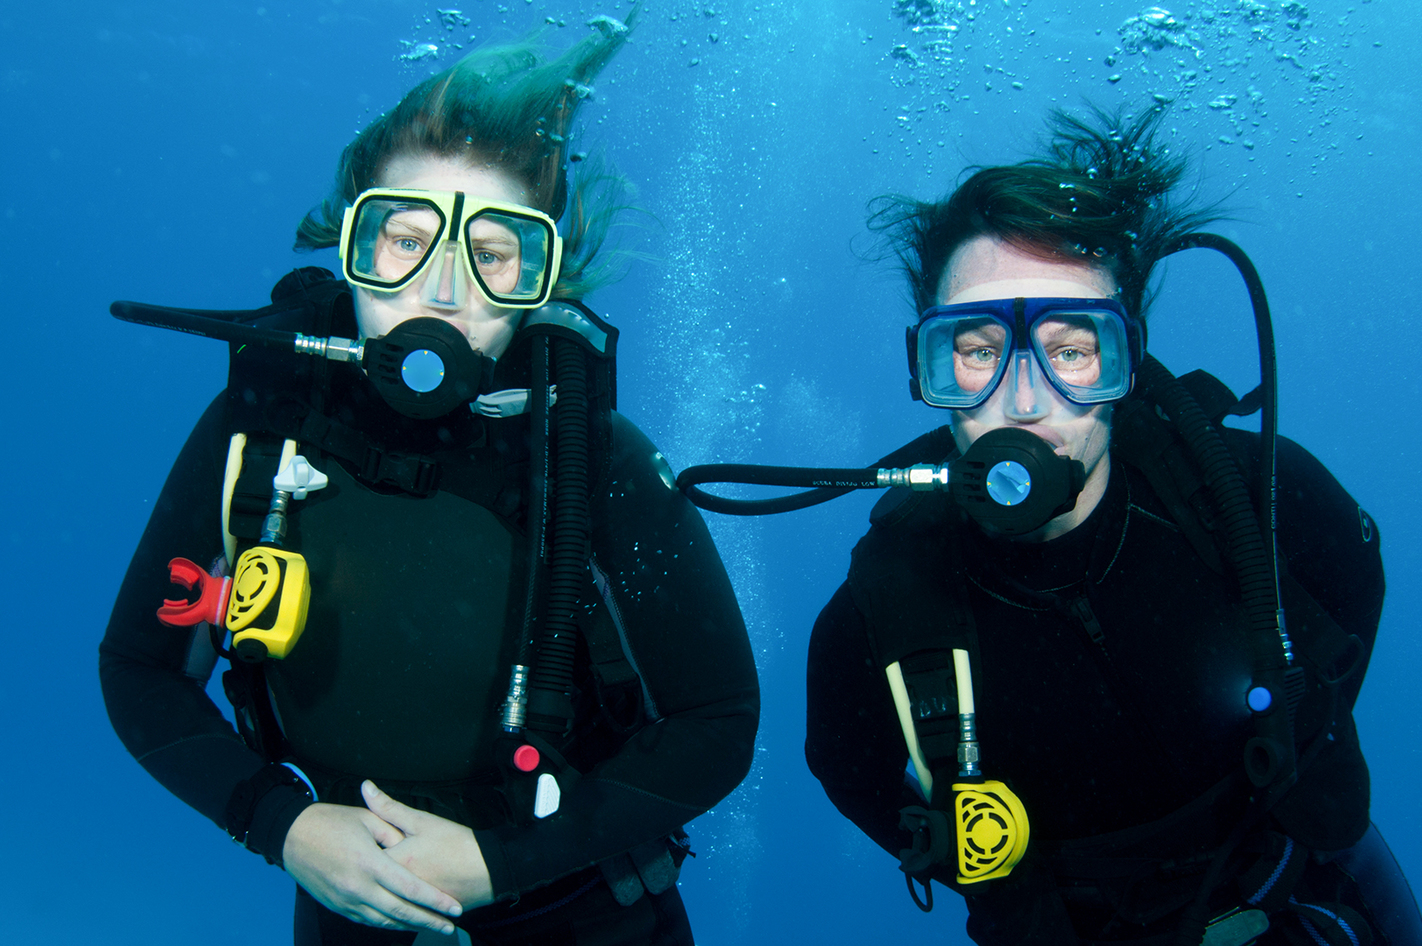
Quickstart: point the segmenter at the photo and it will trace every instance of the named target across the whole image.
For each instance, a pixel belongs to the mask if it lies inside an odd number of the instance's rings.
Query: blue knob
[[[991,467],[986,480],[987,492],[994,501],[1003,506],[1012,506],[1023,502],[1031,492],[1032,485],[1029,472],[1023,466],[1012,461],[1002,461]]]
[[[1265,712],[1272,704],[1272,693],[1266,688],[1259,685],[1250,689],[1247,695],[1247,703],[1250,709],[1255,712]]]

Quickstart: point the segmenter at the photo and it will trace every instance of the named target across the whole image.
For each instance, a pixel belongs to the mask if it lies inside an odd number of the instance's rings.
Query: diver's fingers
[[[454,933],[455,928],[449,919],[405,901],[384,889],[367,900],[356,905],[346,914],[349,919],[373,927],[410,931],[429,930],[445,936]]]
[[[361,787],[363,797],[370,811],[405,834],[418,833],[421,824],[433,816],[408,806],[385,794],[371,780],[365,780]]]
[[[382,849],[392,847],[405,839],[405,834],[398,828],[371,811],[364,809],[355,809],[359,812],[361,823],[369,830],[372,837]]]
[[[429,929],[446,935],[454,930],[448,920],[433,913],[430,908],[458,915],[462,909],[458,901],[414,876],[388,857],[374,841],[373,832],[380,831],[388,838],[395,838],[395,829],[372,824],[380,819],[363,809],[319,803],[307,807],[289,828],[283,850],[283,863],[289,875],[319,902],[340,915],[359,923],[385,928],[412,930]]]
[[[419,877],[388,856],[383,856],[378,859],[381,863],[372,865],[371,874],[376,883],[421,915],[433,916],[435,912],[457,917],[463,913],[462,904],[455,898]]]

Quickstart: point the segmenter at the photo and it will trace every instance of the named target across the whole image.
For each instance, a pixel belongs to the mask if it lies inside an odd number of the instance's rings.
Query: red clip
[[[230,578],[210,575],[193,562],[184,558],[175,558],[169,562],[170,581],[174,584],[192,590],[197,589],[200,595],[196,601],[166,599],[157,612],[158,620],[167,625],[177,627],[193,626],[204,621],[218,626],[222,624],[221,618],[226,606],[230,585]]]

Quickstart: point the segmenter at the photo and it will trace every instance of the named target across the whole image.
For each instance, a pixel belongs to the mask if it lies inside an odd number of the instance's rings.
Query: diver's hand
[[[385,856],[381,849],[399,844],[405,838],[400,830],[366,810],[354,807],[319,803],[307,807],[290,827],[283,848],[284,868],[303,888],[326,907],[347,918],[369,926],[405,930],[429,929],[445,935],[454,932],[454,926],[442,913],[457,917],[463,912],[458,901]]]
[[[466,910],[492,903],[493,891],[487,866],[478,843],[471,829],[456,822],[410,808],[381,792],[370,780],[362,783],[362,793],[371,812],[403,834],[404,838],[394,845],[384,845],[386,855],[418,877],[457,898]]]

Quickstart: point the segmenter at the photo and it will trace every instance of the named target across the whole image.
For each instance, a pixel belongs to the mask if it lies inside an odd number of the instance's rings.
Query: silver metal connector
[[[281,490],[274,490],[268,514],[264,519],[259,542],[281,546],[287,531],[287,510],[291,497],[291,493]]]
[[[937,466],[926,464],[918,464],[904,469],[881,469],[877,471],[877,484],[881,487],[895,487],[906,486],[917,491],[927,491],[935,489],[947,490],[948,486],[949,471],[947,466]]]
[[[360,364],[363,359],[363,341],[334,336],[326,338],[297,333],[294,345],[295,353],[327,358],[332,361]]]
[[[957,753],[960,777],[977,777],[981,775],[979,748],[976,736],[975,714],[959,714],[960,738]]]
[[[510,681],[501,721],[504,731],[511,733],[517,733],[523,730],[526,720],[526,713],[528,690],[529,668],[524,665],[513,665]]]

